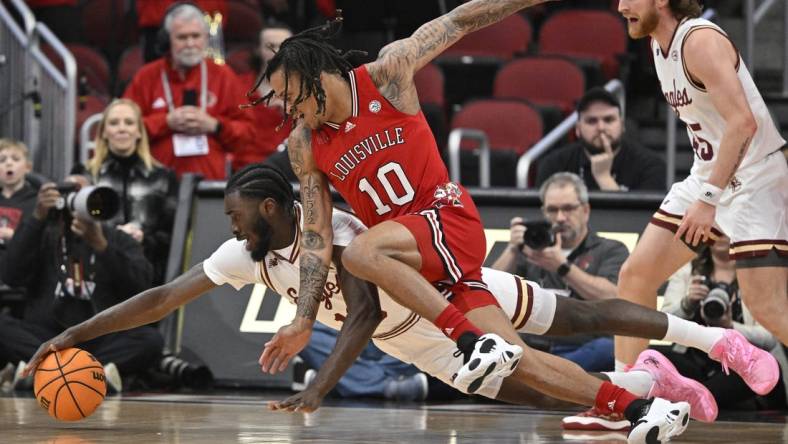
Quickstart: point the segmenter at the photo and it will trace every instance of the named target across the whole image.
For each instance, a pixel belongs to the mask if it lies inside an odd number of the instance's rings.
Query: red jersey
[[[398,110],[378,91],[365,66],[361,66],[350,72],[349,76],[352,98],[352,116],[341,124],[328,123],[312,133],[312,150],[319,169],[326,174],[332,184],[366,225],[371,227],[383,221],[432,207],[436,199],[436,188],[449,182],[448,172],[440,156],[436,142],[422,112],[415,115],[406,114]]]

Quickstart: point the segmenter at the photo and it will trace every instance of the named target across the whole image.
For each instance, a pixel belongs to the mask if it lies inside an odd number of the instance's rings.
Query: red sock
[[[449,304],[444,311],[439,314],[434,323],[446,336],[457,342],[459,338],[463,333],[468,332],[475,334],[476,336],[480,336],[484,333],[477,328],[453,305]]]
[[[614,412],[623,414],[625,410],[631,403],[639,398],[622,388],[607,381],[604,381],[601,386],[596,396],[595,403],[595,407],[604,413]]]

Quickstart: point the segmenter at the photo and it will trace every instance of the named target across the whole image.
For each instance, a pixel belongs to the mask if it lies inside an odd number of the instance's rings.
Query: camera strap
[[[95,286],[94,280],[95,276],[95,253],[91,252],[87,269],[89,276],[86,277],[86,268],[81,257],[78,253],[72,257],[69,251],[68,240],[66,235],[60,237],[61,262],[58,267],[59,275],[59,280],[56,290],[56,296],[61,297],[69,295],[77,299],[86,300],[90,300]]]

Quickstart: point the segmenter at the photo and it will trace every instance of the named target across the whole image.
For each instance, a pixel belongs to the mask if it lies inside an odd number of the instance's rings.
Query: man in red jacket
[[[161,162],[176,171],[179,177],[186,172],[201,173],[205,179],[220,180],[225,178],[225,155],[254,141],[255,129],[251,115],[237,108],[244,100],[244,91],[238,78],[228,66],[216,64],[203,56],[207,43],[207,27],[200,9],[188,3],[172,8],[165,17],[163,26],[169,36],[170,48],[166,55],[144,66],[135,76],[123,96],[133,100],[141,107],[153,155]]]

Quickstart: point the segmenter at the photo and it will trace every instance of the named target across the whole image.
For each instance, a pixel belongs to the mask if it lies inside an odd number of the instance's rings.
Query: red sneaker
[[[631,423],[620,413],[611,413],[607,414],[601,413],[596,407],[573,416],[563,418],[562,423],[562,429],[567,430],[607,431],[629,431]]]

